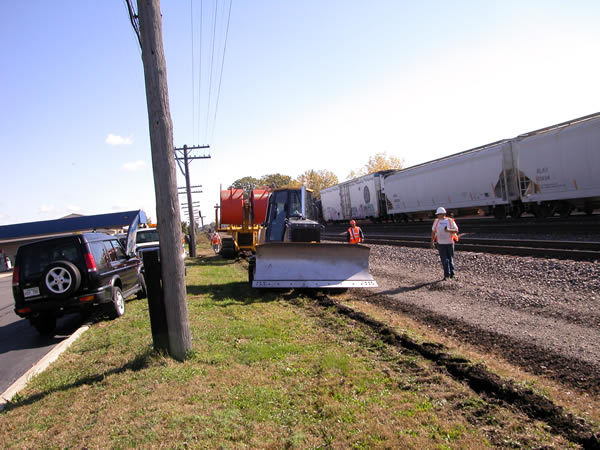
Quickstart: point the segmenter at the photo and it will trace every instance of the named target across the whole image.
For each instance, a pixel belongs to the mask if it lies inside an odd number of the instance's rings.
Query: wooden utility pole
[[[182,247],[182,237],[176,175],[175,161],[173,157],[173,131],[169,105],[166,66],[162,37],[162,24],[160,8],[160,0],[137,0],[139,24],[145,80],[156,204],[157,222],[159,231],[162,281],[168,330],[170,356],[183,361],[191,347],[191,336],[187,311],[184,261],[181,257]]]
[[[179,151],[183,151],[183,157],[174,156],[178,163],[182,160],[184,161],[184,167],[182,171],[184,175],[186,183],[186,192],[188,205],[190,206],[189,210],[190,238],[190,257],[196,257],[195,219],[194,221],[192,202],[192,194],[190,182],[189,164],[191,160],[198,159],[206,159],[211,157],[206,155],[200,156],[193,156],[189,154],[189,150],[200,149],[205,149],[210,147],[208,146],[195,146],[189,147],[185,145],[181,148],[175,148],[175,152]],[[181,163],[180,168],[181,170]]]

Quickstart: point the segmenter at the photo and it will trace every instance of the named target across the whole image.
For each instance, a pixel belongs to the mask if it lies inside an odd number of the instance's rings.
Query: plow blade
[[[362,245],[323,243],[266,243],[257,247],[256,254],[256,263],[252,286],[256,288],[339,288],[362,287],[377,287],[377,283],[369,272],[369,248]]]

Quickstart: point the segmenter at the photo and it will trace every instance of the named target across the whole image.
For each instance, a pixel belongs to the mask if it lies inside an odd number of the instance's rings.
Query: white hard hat
[[[441,207],[439,207],[436,211],[436,215],[441,214],[446,214],[446,212],[445,208]]]

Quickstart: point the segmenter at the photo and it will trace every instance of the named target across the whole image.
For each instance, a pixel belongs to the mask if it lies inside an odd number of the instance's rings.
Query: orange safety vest
[[[356,244],[361,242],[362,241],[360,235],[360,230],[359,226],[349,227],[348,231],[350,239],[350,241],[349,239],[350,244]]]
[[[219,235],[218,234],[214,234],[211,239],[212,244],[215,245],[219,244],[221,240]]]
[[[439,219],[436,218],[434,222],[434,227],[433,225],[434,231],[434,241],[437,241],[437,224]],[[451,238],[454,242],[458,242],[459,238],[458,233],[452,233]],[[449,217],[447,217],[452,228],[455,228],[455,223],[453,219]]]

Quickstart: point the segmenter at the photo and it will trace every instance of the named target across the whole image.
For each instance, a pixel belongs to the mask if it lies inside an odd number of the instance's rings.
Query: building
[[[86,232],[95,231],[115,234],[121,231],[123,227],[128,227],[137,216],[140,224],[147,224],[146,214],[141,210],[130,211],[87,216],[71,215],[60,219],[16,224],[0,226],[0,251],[13,262],[18,247],[26,243],[59,236],[68,235],[74,232]]]

